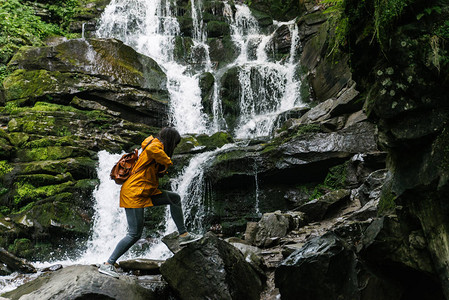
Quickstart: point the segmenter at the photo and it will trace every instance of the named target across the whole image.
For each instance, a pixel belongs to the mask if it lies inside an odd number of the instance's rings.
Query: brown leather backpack
[[[115,164],[110,173],[110,178],[116,182],[117,184],[121,185],[132,175],[139,172],[145,168],[149,163],[143,165],[133,172],[132,171],[133,168],[138,159],[139,155],[138,153],[138,149],[135,149],[134,151],[123,155],[116,164]],[[148,145],[154,140],[152,138],[145,146],[142,151],[143,152]]]

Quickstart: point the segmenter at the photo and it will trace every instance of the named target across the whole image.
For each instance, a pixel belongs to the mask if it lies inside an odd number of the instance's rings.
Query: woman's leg
[[[144,208],[125,208],[125,210],[128,226],[128,230],[127,234],[117,245],[107,262],[110,264],[114,264],[120,256],[122,256],[133,244],[139,240],[141,236],[143,231],[144,221]]]
[[[177,227],[178,231],[180,235],[186,233],[187,231],[185,227],[183,214],[181,200],[179,194],[169,191],[162,190],[162,194],[151,196],[152,201],[154,206],[166,205],[170,205],[170,212],[173,219]]]

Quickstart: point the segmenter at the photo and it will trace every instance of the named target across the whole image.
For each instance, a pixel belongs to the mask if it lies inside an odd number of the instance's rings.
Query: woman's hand
[[[162,177],[167,174],[168,165],[164,165],[158,164],[158,171],[157,175],[158,177]]]

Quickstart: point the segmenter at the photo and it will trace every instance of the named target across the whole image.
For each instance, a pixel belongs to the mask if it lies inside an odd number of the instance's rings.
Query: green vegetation
[[[329,172],[326,177],[324,181],[324,185],[333,189],[340,189],[345,187],[347,175],[348,162],[346,162],[346,163],[329,168]]]
[[[397,197],[388,189],[382,191],[378,206],[379,214],[382,215],[388,214],[394,210],[396,206],[396,199]]]
[[[374,33],[379,43],[383,46],[388,37],[388,33],[390,30],[394,21],[398,19],[401,15],[405,7],[410,4],[413,0],[374,0]]]
[[[439,160],[441,162],[439,166],[440,171],[444,173],[448,173],[449,171],[449,131],[446,127],[442,132],[437,138],[435,142],[434,147],[433,153],[435,153],[440,156]]]
[[[12,171],[13,167],[9,165],[7,161],[0,161],[0,177],[2,177],[6,174]]]
[[[73,186],[73,182],[69,181],[61,184],[36,187],[28,183],[24,183],[22,182],[16,183],[16,194],[14,197],[14,204],[22,206],[29,201],[33,200],[37,200],[48,197],[56,195],[66,191],[72,186]]]
[[[312,183],[304,185],[299,186],[298,189],[308,196],[308,201],[316,199],[332,191],[346,188],[347,171],[348,163],[350,162],[345,162],[345,163],[331,167],[323,182],[324,183],[314,184]]]
[[[16,239],[13,244],[9,245],[8,250],[10,252],[20,257],[29,258],[34,254],[34,251],[32,243],[29,239],[25,238],[20,238],[22,239]]]
[[[52,23],[44,21],[36,14],[31,2],[24,2],[17,0],[0,0],[0,83],[4,80],[9,73],[5,65],[19,48],[26,45],[38,46],[43,44],[43,40],[48,37],[57,35],[62,36],[73,37],[76,35],[67,33],[67,27],[78,9],[79,5],[78,0],[60,0],[54,1],[50,4],[45,4],[43,8],[49,12]]]
[[[324,0],[320,3],[326,7],[325,13],[330,14],[329,23],[330,21],[331,28],[334,28],[334,34],[330,42],[330,47],[329,54],[338,52],[338,48],[345,45],[346,41],[346,37],[348,33],[349,18],[344,14],[344,10],[345,0]]]

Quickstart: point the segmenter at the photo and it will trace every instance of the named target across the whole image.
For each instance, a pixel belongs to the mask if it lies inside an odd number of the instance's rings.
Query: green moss
[[[0,206],[0,213],[4,215],[7,215],[11,212],[11,208],[7,206]]]
[[[24,144],[23,148],[41,148],[51,146],[72,146],[77,145],[76,137],[72,135],[64,135],[66,136],[58,137],[45,137],[35,140],[30,141]]]
[[[235,151],[231,151],[218,154],[215,161],[218,162],[225,161],[229,161],[231,160],[240,158],[245,156],[246,154],[247,156],[247,152],[243,150],[239,150]]]
[[[197,138],[200,144],[206,146],[206,149],[212,149],[219,148],[226,144],[234,142],[233,141],[232,137],[229,133],[225,132],[217,132],[212,135],[213,136],[203,135],[198,135]]]
[[[326,177],[324,181],[324,185],[333,189],[340,189],[345,187],[346,180],[347,176],[347,170],[348,162],[345,163],[340,165],[338,165],[333,167],[329,169],[329,172]]]
[[[35,161],[52,160],[56,160],[68,158],[74,156],[84,156],[82,155],[76,155],[80,152],[77,148],[69,146],[47,146],[49,147],[34,148],[30,149],[26,149],[18,151],[17,156],[21,161]]]
[[[26,258],[31,258],[34,253],[33,245],[31,241],[29,239],[25,238],[20,238],[22,239],[16,239],[13,244],[8,247],[8,251],[19,257]]]
[[[26,143],[29,139],[30,138],[28,134],[21,132],[13,132],[8,136],[10,137],[10,141],[12,145],[20,147],[21,146]]]
[[[72,187],[74,183],[71,181],[65,182],[60,184],[43,186],[39,186],[37,187],[25,182],[19,182],[15,184],[15,195],[13,200],[15,205],[19,206],[23,206],[31,201],[35,201],[59,194],[66,191]]]
[[[18,175],[17,180],[23,183],[27,183],[36,186],[52,185],[61,183],[69,181],[73,181],[73,178],[71,174],[67,172],[68,173],[62,174],[53,175],[45,174],[36,174]]]
[[[55,201],[50,203],[45,203],[41,205],[35,206],[29,214],[33,218],[40,224],[46,227],[51,226],[56,226],[68,231],[73,231],[81,234],[87,236],[89,232],[89,224],[87,220],[85,220],[76,207],[74,207],[73,203],[67,202],[61,202]]]
[[[439,157],[439,170],[445,173],[449,173],[449,131],[446,127],[435,141],[434,145],[434,149],[432,152],[437,154]]]
[[[0,177],[2,177],[7,174],[11,172],[13,169],[13,167],[7,162],[9,161],[2,160],[4,161],[0,161]]]
[[[213,21],[211,21],[207,23],[207,30],[206,28],[209,37],[220,37],[225,35],[229,35],[230,31],[229,24],[225,23],[227,22]]]
[[[380,215],[385,215],[394,211],[395,207],[396,207],[396,203],[395,203],[397,198],[393,192],[389,189],[388,188],[384,190],[382,190],[381,195],[378,206],[378,210]]]
[[[305,124],[297,127],[297,129],[294,135],[295,137],[310,133],[316,133],[321,131],[320,129],[320,125],[318,124]]]
[[[58,89],[58,78],[59,72],[51,72],[44,70],[27,71],[22,69],[14,71],[14,72],[4,80],[5,98],[7,101],[11,100],[31,98],[41,97],[42,96]]]

